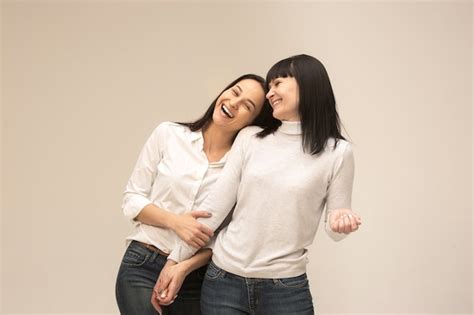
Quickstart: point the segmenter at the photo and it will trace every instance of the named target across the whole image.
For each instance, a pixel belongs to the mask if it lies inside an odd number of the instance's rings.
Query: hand
[[[212,215],[208,212],[202,211],[194,211],[189,213],[177,215],[175,216],[171,225],[172,230],[185,242],[189,245],[193,247],[198,249],[204,246],[210,239],[213,235],[213,230],[203,224],[199,223],[196,219],[202,217],[208,218]]]
[[[152,304],[168,305],[174,302],[178,292],[180,289],[184,280],[188,273],[188,271],[183,263],[178,264],[172,260],[168,260],[161,272],[153,290],[152,300]]]
[[[358,215],[350,209],[335,209],[330,211],[329,218],[329,223],[332,231],[340,233],[348,234],[357,230],[362,222],[360,216]]]

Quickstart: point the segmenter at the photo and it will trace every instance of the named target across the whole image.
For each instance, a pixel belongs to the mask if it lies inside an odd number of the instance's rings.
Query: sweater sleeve
[[[327,233],[333,240],[337,241],[341,240],[347,236],[346,234],[334,232],[330,227],[328,218],[332,210],[337,209],[346,208],[351,209],[351,201],[354,173],[354,159],[351,145],[347,142],[345,142],[344,150],[341,155],[336,161],[332,179],[329,185],[327,193],[325,224],[325,229]]]
[[[214,185],[211,192],[202,205],[202,209],[213,214],[208,218],[200,218],[197,220],[216,231],[232,209],[236,202],[241,178],[242,169],[244,165],[246,148],[247,148],[249,139],[252,135],[246,127],[238,135],[232,147],[221,175]],[[170,254],[168,259],[178,262],[185,260],[192,256],[197,250],[181,240],[179,240],[177,245]]]
[[[133,220],[145,206],[152,203],[149,197],[157,172],[157,167],[162,157],[166,137],[165,132],[166,125],[162,123],[155,129],[147,140],[139,155],[139,156],[132,173],[127,183],[123,196],[122,209],[124,214],[128,219]]]

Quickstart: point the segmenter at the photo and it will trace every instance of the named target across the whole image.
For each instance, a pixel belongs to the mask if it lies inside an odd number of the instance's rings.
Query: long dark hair
[[[268,71],[266,79],[267,85],[274,79],[280,77],[291,77],[295,78],[299,88],[299,114],[301,122],[302,138],[302,144],[304,152],[315,155],[324,150],[330,137],[335,138],[335,147],[339,139],[345,140],[341,133],[341,123],[337,112],[335,99],[329,77],[323,64],[317,59],[311,56],[302,54],[290,57],[278,62]],[[269,134],[274,132],[279,126],[266,128],[256,135],[262,138]]]
[[[244,74],[233,81],[224,88],[213,101],[204,114],[200,118],[195,121],[191,122],[177,122],[180,124],[188,127],[191,131],[195,131],[203,129],[207,127],[212,120],[214,110],[217,100],[223,92],[230,88],[239,82],[246,79],[250,79],[258,82],[261,86],[263,90],[265,95],[268,91],[267,86],[264,79],[260,76],[253,74]],[[270,105],[266,99],[259,114],[250,125],[259,126],[263,128],[273,128],[279,125],[279,121],[274,118],[272,114],[272,109]]]

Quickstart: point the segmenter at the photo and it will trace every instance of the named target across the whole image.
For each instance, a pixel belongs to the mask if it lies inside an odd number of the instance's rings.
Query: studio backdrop
[[[308,272],[317,314],[424,314],[447,313],[471,314],[472,310],[472,22],[473,4],[469,1],[332,2],[306,1],[20,1],[1,1],[1,98],[1,172],[1,312],[7,314],[118,314],[114,293],[115,279],[131,226],[121,212],[121,199],[125,185],[145,140],[161,121],[187,121],[197,118],[211,102],[214,95],[238,75],[250,72],[264,75],[276,61],[302,52],[320,58],[329,72],[346,135],[353,144],[356,167],[352,207],[364,218],[360,231],[336,244],[320,228],[310,251]]]

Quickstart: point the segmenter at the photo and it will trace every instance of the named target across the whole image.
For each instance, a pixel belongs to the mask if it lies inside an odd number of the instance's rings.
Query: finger
[[[164,305],[167,306],[171,304],[176,300],[174,299],[173,299],[168,302],[164,302],[160,301],[160,305]]]
[[[158,297],[166,287],[163,282],[162,278],[160,276],[159,280],[155,286],[154,291],[155,292]]]
[[[175,278],[170,284],[168,288],[167,296],[164,300],[163,298],[161,302],[170,303],[176,299],[177,295],[178,292],[182,284],[182,282]]]
[[[331,230],[335,232],[338,232],[338,226],[339,222],[337,220],[333,220],[332,224],[331,222],[330,224]]]
[[[352,214],[351,215],[355,218],[356,222],[356,223],[360,225],[361,223],[361,217],[356,213],[352,211]]]
[[[338,221],[337,219],[337,225],[336,230],[338,233],[342,233],[344,228],[344,222],[341,217]]]
[[[200,234],[197,234],[198,239],[204,243],[203,246],[207,243],[209,242],[210,238],[207,234],[202,233],[198,233]]]
[[[201,217],[204,218],[208,218],[212,216],[213,215],[209,212],[205,211],[192,211],[191,214],[192,217],[196,218],[196,219]]]
[[[351,231],[355,231],[357,229],[358,225],[356,219],[353,215],[349,215],[350,223],[351,227]]]
[[[342,216],[340,220],[342,223],[342,227],[341,232],[345,234],[347,234],[347,229],[346,231],[347,225],[347,216],[345,215],[346,216]]]
[[[347,235],[348,234],[351,232],[351,223],[349,215],[348,215],[344,217],[344,231]]]
[[[200,249],[201,247],[199,244],[192,240],[192,241],[187,242],[188,244],[189,245],[195,248],[196,249]]]
[[[338,220],[337,232],[338,231],[340,233],[344,233],[344,221],[342,217]]]
[[[168,288],[167,288],[163,290],[159,296],[158,299],[161,301],[165,299],[166,299],[166,298],[168,294]]]
[[[202,224],[200,228],[201,232],[202,232],[208,236],[208,237],[212,237],[214,234],[213,230],[207,226],[203,224]]]
[[[159,303],[158,302],[157,297],[154,291],[152,294],[151,301],[151,303],[155,310],[161,315],[162,313],[162,309]]]
[[[356,225],[355,229],[356,231],[361,223],[360,218],[358,218],[358,217],[354,215],[354,217],[353,215],[354,221]]]
[[[171,283],[170,286],[166,291],[166,294],[162,294],[159,299],[160,300],[160,304],[165,305],[167,305],[171,303],[171,300],[175,300],[174,299],[175,294],[173,294],[171,288]]]
[[[169,298],[175,300],[177,296],[177,294],[181,286],[182,282],[176,281],[172,281],[170,284],[168,294]]]
[[[159,297],[158,300],[160,305],[168,305],[174,302],[178,295],[174,295],[174,296],[169,293],[170,292],[168,289],[167,294],[167,296],[163,298]]]
[[[171,280],[172,279],[168,277],[164,277],[160,282],[159,280],[157,291],[157,292],[160,297],[163,293],[168,287]],[[161,277],[160,278],[161,280]]]

